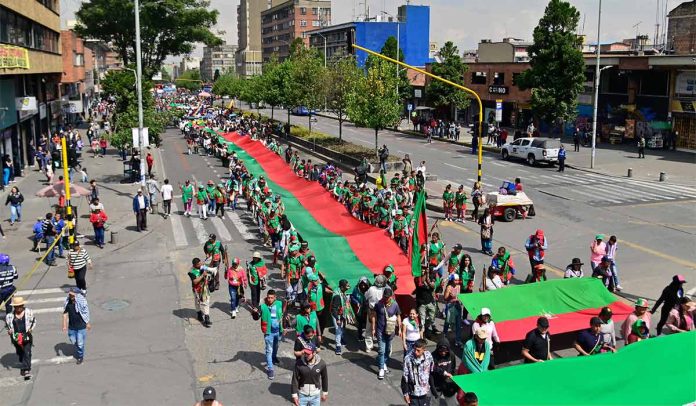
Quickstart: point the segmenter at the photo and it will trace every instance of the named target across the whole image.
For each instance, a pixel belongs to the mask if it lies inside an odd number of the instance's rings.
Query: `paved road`
[[[599,174],[581,170],[568,169],[562,174],[551,166],[529,167],[520,162],[502,160],[495,154],[485,152],[484,157],[484,188],[488,191],[496,190],[502,181],[521,177],[525,190],[535,203],[537,215],[534,219],[497,224],[494,237],[496,246],[503,245],[514,250],[523,250],[524,240],[538,228],[543,228],[551,241],[546,260],[554,267],[563,270],[573,257],[580,257],[585,262],[589,262],[589,245],[596,233],[618,236],[620,246],[618,257],[623,295],[630,299],[640,295],[655,300],[661,287],[667,283],[674,273],[684,273],[696,278],[696,254],[693,249],[695,243],[696,219],[694,205],[696,189],[688,185],[626,178]],[[445,183],[462,184],[469,189],[476,177],[477,160],[470,148],[443,142],[426,143],[421,139],[384,130],[380,135],[379,144],[387,143],[392,154],[402,155],[409,153],[414,164],[424,159],[427,163],[427,171],[437,175],[438,183],[427,185],[429,190],[444,189]],[[472,251],[479,248],[478,229],[470,223],[463,226],[450,223],[440,223],[448,245],[460,242]],[[349,123],[344,125],[342,137],[351,142],[374,147],[374,132],[368,129],[358,128]],[[328,134],[338,134],[338,122],[328,118],[319,117],[313,128]],[[291,116],[292,124],[307,126],[307,118]],[[523,265],[522,280],[529,270]],[[476,264],[486,259],[474,257]],[[573,160],[573,152],[569,152],[569,163]],[[262,114],[270,115],[270,111],[261,110]],[[284,114],[275,117],[286,119]]]

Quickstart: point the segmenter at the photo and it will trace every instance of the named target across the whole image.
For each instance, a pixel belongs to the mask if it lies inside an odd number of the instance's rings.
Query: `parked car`
[[[302,116],[314,115],[317,112],[314,110],[309,110],[307,107],[303,106],[299,106],[292,109],[291,112],[293,115]]]
[[[561,144],[560,140],[548,138],[521,138],[502,146],[501,151],[501,155],[504,160],[512,158],[517,158],[524,159],[529,165],[533,166],[540,162],[548,163],[553,166],[558,160],[558,154]]]

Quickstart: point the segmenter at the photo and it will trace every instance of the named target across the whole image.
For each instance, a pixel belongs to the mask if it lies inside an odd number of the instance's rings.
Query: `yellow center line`
[[[686,266],[687,268],[696,269],[696,263],[680,258],[669,255],[662,252],[651,249],[638,244],[624,240],[619,241],[625,245],[632,248],[655,256],[680,265]]]

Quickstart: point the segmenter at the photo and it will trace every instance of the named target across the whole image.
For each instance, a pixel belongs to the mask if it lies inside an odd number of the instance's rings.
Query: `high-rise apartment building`
[[[237,49],[237,45],[231,45],[223,44],[223,45],[211,47],[204,47],[203,52],[203,57],[201,60],[200,67],[201,79],[205,81],[213,81],[215,77],[229,72],[235,72],[235,54]]]
[[[331,0],[288,0],[260,13],[261,15],[262,57],[265,63],[274,55],[281,61],[290,55],[290,44],[297,38],[302,38],[305,46],[309,46],[309,38],[305,32],[331,25]]]
[[[241,0],[237,9],[238,45],[238,50],[236,54],[236,71],[240,76],[247,77],[260,75],[262,71],[261,23],[261,12],[283,2],[283,0]]]

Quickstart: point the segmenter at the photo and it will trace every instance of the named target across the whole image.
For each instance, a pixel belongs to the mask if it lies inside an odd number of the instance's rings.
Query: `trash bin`
[[[111,239],[110,240],[111,244],[117,244],[118,238],[118,232],[116,231],[111,231],[110,234]]]

